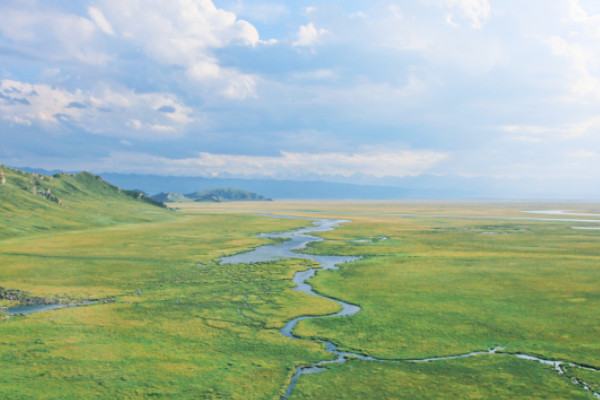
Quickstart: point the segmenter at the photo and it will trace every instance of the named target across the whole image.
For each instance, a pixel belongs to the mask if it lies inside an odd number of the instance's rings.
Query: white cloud
[[[231,5],[231,11],[240,16],[247,17],[252,20],[256,20],[271,23],[281,20],[290,13],[288,9],[284,4],[268,2],[260,2],[256,0],[246,1],[238,0],[235,4]]]
[[[173,159],[138,153],[112,153],[109,162],[111,166],[119,166],[121,171],[135,171],[140,173],[160,170],[163,174],[170,175],[190,174],[208,176],[230,175],[239,176],[260,176],[276,178],[295,177],[299,175],[315,175],[320,176],[335,175],[348,177],[357,174],[369,175],[379,177],[400,177],[420,174],[427,171],[446,158],[446,154],[430,151],[404,151],[377,151],[358,153],[323,153],[319,154],[286,152],[274,157],[202,153],[193,158]]]
[[[569,86],[570,90],[577,98],[573,100],[582,100],[583,98],[590,97],[600,100],[600,80],[591,72],[598,69],[600,59],[597,54],[598,46],[591,46],[581,43],[570,42],[558,36],[553,36],[547,41],[550,47],[553,55],[564,57],[571,63],[571,70],[569,76]]]
[[[215,7],[211,0],[151,0],[142,2],[138,0],[97,0],[87,10],[89,18],[57,11],[48,12],[39,10],[43,7],[36,0],[32,0],[29,6],[0,5],[0,34],[16,42],[21,46],[28,45],[33,52],[44,53],[44,57],[53,60],[76,60],[90,64],[105,65],[112,59],[104,51],[108,44],[102,36],[108,35],[120,39],[124,45],[131,45],[159,64],[184,67],[187,72],[187,77],[207,88],[226,97],[238,99],[255,96],[256,78],[231,67],[222,67],[213,54],[215,49],[231,46],[242,46],[273,45],[276,41],[261,41],[255,27],[248,22],[237,18],[235,14]]]
[[[359,12],[354,12],[349,14],[349,18],[354,19],[365,19],[368,17],[366,13],[361,11],[357,11]]]
[[[600,159],[600,154],[586,149],[582,149],[570,153],[566,156],[578,159]]]
[[[297,36],[296,41],[292,43],[294,47],[312,47],[318,44],[322,41],[323,36],[329,32],[325,29],[317,29],[312,22],[306,25],[300,26]]]
[[[538,142],[549,139],[579,139],[591,137],[600,133],[600,117],[593,117],[575,123],[555,124],[550,126],[528,125],[507,125],[500,129],[514,136],[511,136],[521,141]]]
[[[29,126],[38,125],[47,128],[57,128],[64,124],[74,125],[93,133],[123,137],[142,137],[153,139],[165,136],[181,135],[184,127],[193,121],[191,109],[185,106],[174,95],[161,93],[150,93],[138,94],[128,89],[120,88],[116,89],[100,86],[90,91],[60,89],[43,84],[32,84],[10,80],[0,80],[0,118],[11,123]]]
[[[311,71],[304,72],[300,72],[292,74],[293,79],[301,80],[318,81],[335,79],[338,77],[337,73],[330,69],[319,69]]]
[[[484,22],[490,18],[491,14],[491,7],[487,0],[441,0],[441,6],[452,9],[459,9],[461,12],[463,17],[471,21],[472,28],[477,29],[481,29]],[[452,14],[450,17],[447,21],[452,21]]]
[[[458,24],[454,22],[452,14],[448,14],[446,17],[446,20],[447,24],[454,28],[458,28],[459,26]]]
[[[97,8],[93,7],[88,7],[88,13],[91,18],[96,24],[101,31],[111,36],[116,35],[112,27],[105,17],[101,10]]]
[[[569,18],[571,22],[582,23],[586,25],[592,25],[591,28],[595,31],[593,34],[600,35],[600,28],[598,24],[600,23],[600,14],[590,15],[583,7],[578,0],[567,0]]]
[[[99,37],[100,31],[96,23],[84,17],[56,12],[41,11],[36,7],[31,9],[11,7],[10,4],[0,4],[0,32],[3,36],[31,49],[35,52],[53,60],[76,60],[84,63],[101,65],[107,63],[111,58],[96,47],[96,43]]]
[[[394,18],[397,20],[401,20],[403,19],[403,15],[401,9],[396,5],[389,5],[388,8],[389,11],[393,17]]]
[[[155,0],[144,2],[133,0],[98,0],[99,7],[118,34],[126,40],[140,46],[147,55],[162,64],[186,67],[188,77],[209,87],[226,97],[240,99],[254,96],[256,80],[254,76],[245,74],[234,68],[223,68],[212,54],[212,50],[234,45],[255,46],[261,43],[258,32],[254,26],[246,21],[238,19],[234,13],[219,9],[209,0],[198,1],[182,0]]]

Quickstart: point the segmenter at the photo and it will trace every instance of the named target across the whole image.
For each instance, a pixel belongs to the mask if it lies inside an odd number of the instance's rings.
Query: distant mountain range
[[[145,175],[112,173],[101,173],[104,178],[123,187],[141,190],[148,193],[188,193],[198,190],[206,190],[216,187],[234,187],[248,192],[257,193],[272,199],[374,199],[437,198],[451,197],[456,198],[466,198],[468,194],[452,190],[439,191],[426,188],[415,190],[399,187],[376,185],[364,185],[319,181],[303,181],[264,179],[216,178],[169,176]]]
[[[198,190],[205,190],[217,187],[234,187],[248,192],[259,193],[266,197],[276,199],[328,199],[387,200],[410,199],[451,200],[600,200],[600,185],[592,178],[583,177],[566,181],[559,185],[551,179],[533,178],[497,178],[425,175],[397,178],[377,178],[364,176],[348,177],[323,177],[319,180],[299,181],[293,180],[189,177],[112,173],[101,173],[102,178],[121,187],[153,194],[164,192],[171,193],[191,193]],[[38,169],[22,168],[23,170],[50,175],[59,171],[47,171]]]
[[[212,189],[198,191],[184,195],[176,193],[162,192],[151,197],[154,199],[161,202],[171,202],[175,203],[190,202],[220,202],[243,201],[272,201],[272,199],[253,193],[246,191],[233,188],[216,188]]]

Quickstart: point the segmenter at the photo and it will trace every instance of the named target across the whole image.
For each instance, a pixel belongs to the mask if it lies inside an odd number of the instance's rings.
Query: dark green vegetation
[[[155,200],[162,202],[182,203],[187,202],[221,202],[244,201],[271,201],[271,199],[265,197],[257,194],[233,188],[217,188],[213,189],[207,189],[184,195],[164,192],[151,197]]]
[[[292,274],[307,267],[307,260],[294,260],[246,265],[219,265],[219,258],[270,242],[256,237],[257,233],[287,230],[307,225],[311,222],[226,213],[224,204],[184,203],[181,212],[165,210],[128,195],[87,174],[41,181],[63,202],[63,206],[30,191],[30,187],[9,189],[21,196],[19,201],[8,200],[0,219],[0,286],[40,298],[113,299],[106,303],[10,318],[0,321],[0,398],[15,399],[145,398],[210,399],[277,399],[284,393],[295,366],[332,358],[319,343],[284,338],[278,330],[294,316],[326,314],[339,310],[335,303],[290,290]],[[312,282],[318,291],[362,306],[362,311],[350,318],[326,318],[300,322],[295,332],[306,337],[327,338],[344,349],[388,359],[422,358],[465,353],[502,345],[506,352],[518,352],[598,367],[600,363],[600,296],[597,289],[600,260],[600,231],[572,231],[569,223],[386,217],[352,215],[354,222],[320,235],[331,240],[313,245],[308,251],[322,254],[365,255],[365,259],[342,266],[339,271],[322,271]],[[570,380],[574,376],[596,388],[600,386],[600,373],[566,365],[567,376],[561,376],[549,366],[501,354],[420,364],[352,361],[341,365],[330,365],[325,373],[301,376],[291,398],[473,399],[554,398],[595,399]],[[9,184],[11,174],[30,180],[34,177],[2,168]],[[60,193],[66,181],[79,189]],[[0,300],[0,307],[14,305],[14,301]],[[454,205],[457,214],[469,212]]]

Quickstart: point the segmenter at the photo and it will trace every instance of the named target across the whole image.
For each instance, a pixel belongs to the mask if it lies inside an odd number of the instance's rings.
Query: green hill
[[[168,193],[164,192],[151,197],[157,201],[178,203],[185,202],[221,202],[244,201],[272,201],[272,200],[258,194],[234,188],[215,188],[213,189],[203,190],[184,195],[173,193]]]
[[[153,196],[151,198],[157,201],[168,203],[168,202],[173,203],[191,202],[193,200],[181,194],[175,193],[173,193],[163,192]]]
[[[265,197],[257,194],[233,188],[215,188],[194,192],[196,193],[186,194],[185,197],[189,198],[196,202],[218,202],[241,201],[271,201],[271,199]]]
[[[123,190],[106,182],[102,178],[86,172],[75,174],[57,174],[51,177],[10,168],[0,164],[0,238],[25,235],[67,229],[81,229],[97,226],[107,226],[119,223],[151,221],[169,215],[169,211],[164,208],[164,204],[149,197],[140,192]]]

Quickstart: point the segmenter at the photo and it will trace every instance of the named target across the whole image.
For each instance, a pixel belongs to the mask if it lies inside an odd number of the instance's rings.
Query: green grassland
[[[106,182],[101,178],[85,172],[73,175],[69,174],[58,174],[52,177],[36,174],[32,174],[0,165],[0,169],[5,177],[6,182],[0,186],[0,239],[44,233],[53,234],[63,230],[86,229],[93,227],[120,225],[126,223],[152,222],[167,219],[170,213],[165,209],[158,207],[159,203],[137,192],[123,190]]]
[[[449,360],[418,364],[398,364],[355,361],[330,367],[326,371],[319,374],[302,376],[290,400],[309,399],[333,400],[338,399],[442,399],[446,400],[465,399],[527,399],[594,399],[592,395],[576,386],[549,368],[523,360],[497,356],[482,356],[470,359]]]
[[[30,296],[109,300],[91,305],[0,320],[0,399],[123,399],[151,397],[181,399],[278,399],[284,393],[296,366],[333,358],[319,343],[284,338],[278,331],[289,319],[301,315],[325,315],[339,310],[335,303],[291,290],[293,273],[308,267],[311,262],[297,259],[266,263],[231,265],[217,264],[221,256],[238,253],[272,241],[255,237],[260,233],[282,231],[309,225],[309,221],[266,218],[234,210],[236,205],[178,204],[179,212],[166,210],[109,186],[88,174],[42,180],[64,204],[60,205],[31,191],[32,176],[2,168],[19,200],[3,196],[6,205],[0,214],[0,287],[26,291]],[[349,318],[326,318],[301,321],[295,332],[305,337],[329,339],[344,349],[384,358],[418,358],[465,353],[493,347],[600,367],[599,231],[574,231],[568,223],[385,217],[352,215],[353,222],[321,235],[331,240],[314,244],[308,251],[319,254],[362,255],[362,260],[341,266],[340,271],[321,271],[311,282],[320,293],[361,305],[363,311]],[[574,376],[598,388],[600,373],[569,366],[566,377],[541,364],[504,355],[485,356],[420,364],[354,361],[329,367],[324,373],[301,376],[291,398],[347,399],[440,398],[514,399],[554,398],[593,399],[592,395],[569,381]],[[435,210],[435,204],[413,206],[373,203],[339,203],[343,211]],[[242,208],[298,210],[301,203],[244,203]],[[471,205],[441,205],[436,210],[464,216]],[[515,214],[521,205],[505,205],[505,212]],[[495,205],[488,211],[501,216],[503,205]],[[323,211],[334,211],[334,202],[322,205]],[[479,204],[474,212],[486,215],[485,205]],[[68,183],[78,188],[70,191],[60,189]],[[314,211],[320,206],[313,202],[305,207]],[[17,174],[24,180],[18,192]],[[7,186],[0,187],[0,195],[6,196]]]
[[[355,222],[321,235],[331,240],[314,244],[310,252],[320,254],[366,255],[364,259],[342,267],[340,272],[323,271],[312,282],[317,291],[363,306],[362,312],[346,319],[315,319],[301,322],[295,332],[310,338],[324,338],[338,344],[342,349],[388,359],[409,359],[459,354],[500,346],[510,353],[522,353],[600,367],[600,292],[597,285],[600,274],[600,231],[574,231],[568,223],[481,221],[391,218],[355,216]],[[590,381],[600,382],[600,374],[591,372]],[[347,366],[346,374],[353,370]]]
[[[303,314],[331,313],[339,309],[336,304],[290,291],[292,274],[307,267],[307,262],[297,260],[248,265],[216,265],[219,256],[249,249],[265,241],[253,237],[260,232],[284,230],[299,225],[298,221],[275,220],[255,217],[206,215],[179,218],[166,222],[97,229],[9,240],[0,243],[0,279],[5,287],[25,290],[36,296],[66,296],[73,299],[115,297],[113,302],[10,318],[0,324],[0,398],[46,399],[117,398],[144,398],[148,396],[183,398],[278,398],[295,364],[328,358],[319,345],[285,339],[278,331],[288,319]]]

